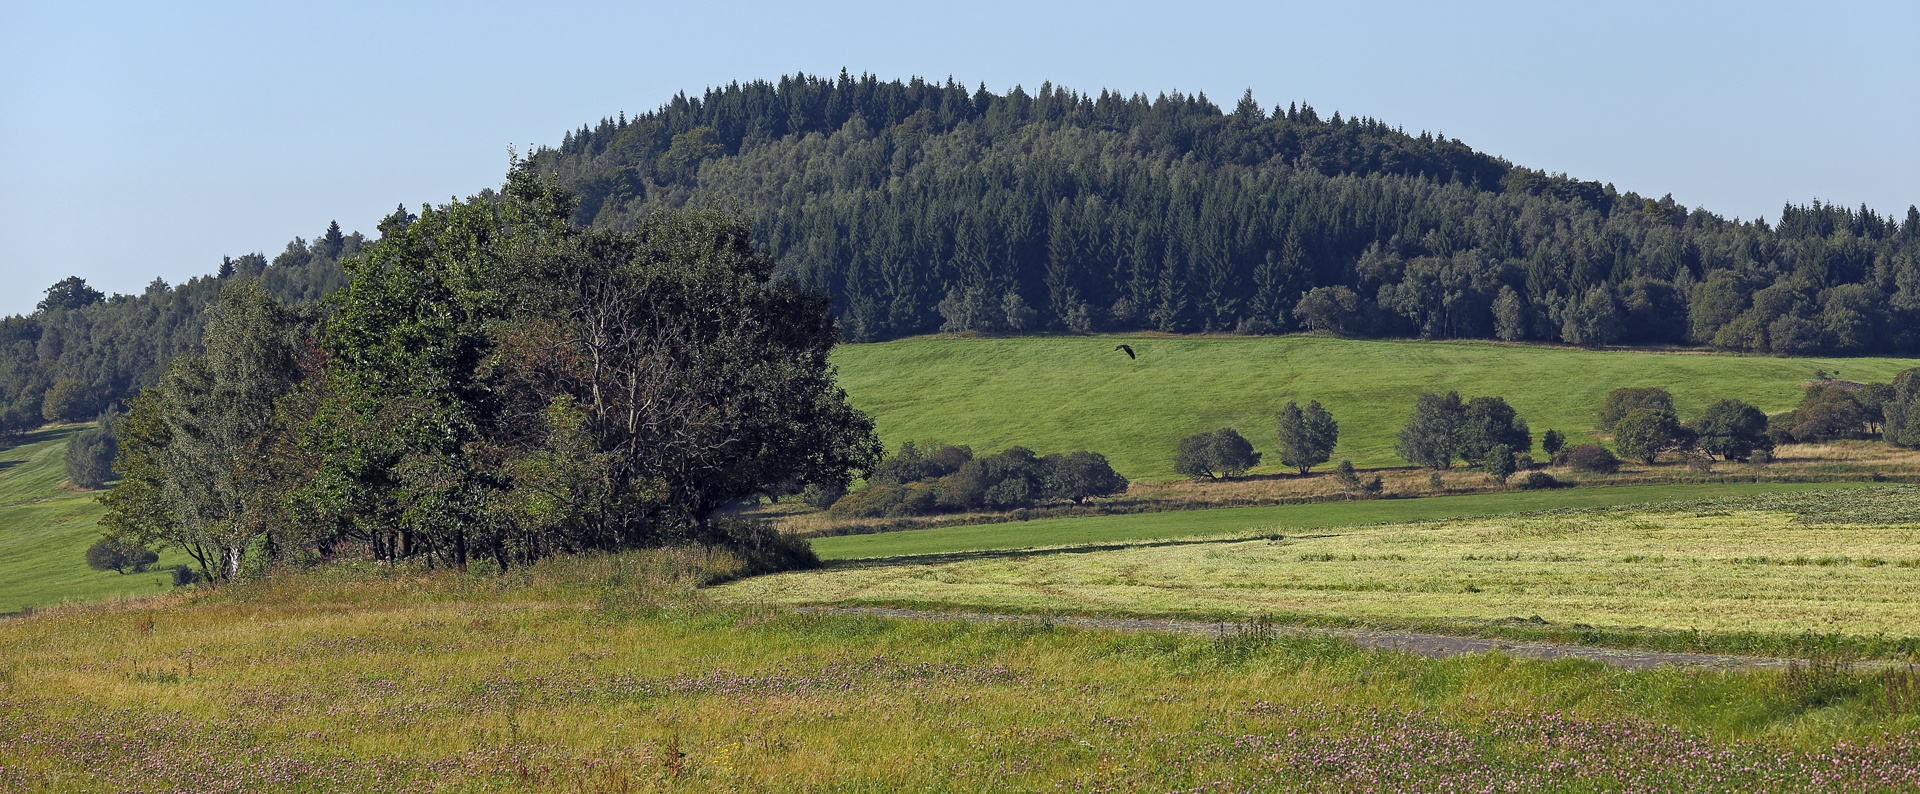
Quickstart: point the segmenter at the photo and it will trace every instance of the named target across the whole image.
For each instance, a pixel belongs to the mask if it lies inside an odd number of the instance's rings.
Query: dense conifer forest
[[[938,331],[996,333],[1131,331],[1273,333],[1314,330],[1357,336],[1526,340],[1583,345],[1693,345],[1772,354],[1916,353],[1920,339],[1920,208],[1902,218],[1818,202],[1784,206],[1775,222],[1744,220],[1509,163],[1447,137],[1293,103],[1267,108],[1246,94],[1229,113],[1202,95],[1083,94],[1049,85],[1000,93],[917,79],[901,82],[843,73],[835,79],[798,75],[680,95],[651,113],[610,118],[565,134],[558,146],[531,152],[532,166],[578,194],[575,223],[628,231],[657,209],[704,204],[745,213],[781,271],[829,293],[845,339],[870,341]],[[167,360],[198,348],[205,308],[229,279],[254,275],[283,303],[316,301],[346,282],[338,263],[370,241],[333,225],[310,242],[296,237],[280,255],[227,258],[218,273],[173,286],[157,279],[140,295],[103,295],[75,277],[56,284],[36,312],[0,321],[0,427],[19,429],[50,419],[86,419],[157,382]]]
[[[654,113],[581,127],[535,160],[583,196],[575,221],[624,228],[655,208],[694,202],[740,203],[785,270],[830,291],[849,339],[867,341],[936,331],[1025,332],[1047,330],[1277,333],[1311,328],[1358,335],[1531,340],[1577,344],[1694,344],[1773,354],[1912,352],[1920,340],[1908,330],[1920,305],[1920,209],[1902,219],[1818,202],[1785,206],[1776,222],[1730,220],[1709,211],[1517,166],[1446,137],[1293,103],[1268,109],[1245,95],[1230,113],[1200,95],[1081,94],[1049,85],[1002,94],[921,80],[888,82],[843,74],[835,80],[796,76],[678,96]]]

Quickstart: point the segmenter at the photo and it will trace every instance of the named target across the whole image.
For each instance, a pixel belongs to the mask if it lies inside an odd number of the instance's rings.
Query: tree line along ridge
[[[1051,85],[997,92],[919,79],[886,81],[843,73],[833,79],[799,74],[678,95],[651,113],[600,120],[530,153],[531,166],[581,197],[569,218],[577,225],[629,230],[660,209],[712,205],[741,211],[779,273],[827,292],[843,339],[869,341],[935,332],[1000,333],[1136,331],[1274,333],[1308,330],[1365,337],[1479,338],[1586,345],[1694,345],[1779,355],[1916,352],[1920,337],[1920,208],[1901,218],[1819,202],[1784,206],[1776,221],[1744,220],[1513,164],[1453,139],[1294,103],[1268,109],[1246,94],[1229,112],[1202,95],[1084,94]],[[346,283],[339,264],[369,242],[334,225],[311,241],[297,238],[271,260],[257,253],[223,261],[219,273],[173,287],[158,279],[140,295],[104,296],[76,278],[57,283],[37,312],[0,321],[0,426],[16,430],[49,419],[84,419],[156,382],[167,360],[197,350],[204,309],[223,283],[251,275],[283,302],[315,301]]]

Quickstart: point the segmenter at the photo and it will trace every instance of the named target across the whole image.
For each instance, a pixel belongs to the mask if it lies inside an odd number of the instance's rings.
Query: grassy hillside
[[[1428,520],[1571,508],[1587,508],[1768,494],[1834,488],[1834,483],[1743,483],[1627,486],[1271,506],[1222,508],[995,523],[813,539],[815,553],[825,560],[877,558],[1139,541],[1266,532],[1291,533],[1322,528]]]
[[[1578,439],[1591,429],[1608,390],[1625,386],[1663,386],[1670,390],[1684,419],[1718,398],[1739,398],[1770,412],[1792,408],[1800,398],[1800,385],[1821,368],[1858,381],[1883,381],[1920,360],[1876,358],[1820,359],[1596,351],[1492,344],[1349,340],[1302,336],[1234,338],[1103,337],[925,338],[839,347],[834,354],[841,381],[857,406],[873,415],[890,450],[904,440],[936,437],[983,451],[1021,444],[1042,452],[1087,448],[1106,454],[1121,473],[1132,478],[1170,478],[1172,452],[1181,436],[1230,424],[1266,453],[1274,448],[1274,414],[1285,401],[1317,399],[1338,419],[1343,435],[1334,459],[1351,458],[1359,466],[1404,465],[1392,452],[1393,439],[1420,391],[1458,389],[1463,396],[1502,395],[1527,419],[1537,437],[1551,427]],[[1137,361],[1112,348],[1120,342],[1134,347]]]
[[[83,553],[99,534],[98,522],[104,511],[89,493],[61,487],[65,480],[64,456],[68,437],[84,426],[69,426],[32,432],[23,443],[0,451],[0,613],[73,601],[96,601],[129,594],[150,594],[171,586],[168,573],[120,574],[90,570],[84,562]],[[188,561],[179,552],[162,553],[161,566]]]

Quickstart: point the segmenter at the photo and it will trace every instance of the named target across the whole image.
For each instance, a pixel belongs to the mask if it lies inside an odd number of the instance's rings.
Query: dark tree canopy
[[[1652,464],[1659,453],[1676,448],[1687,436],[1681,424],[1673,412],[1654,408],[1636,408],[1616,422],[1613,429],[1616,448],[1620,454]]]
[[[1314,466],[1329,461],[1338,441],[1338,423],[1317,401],[1312,401],[1302,410],[1294,401],[1289,401],[1277,415],[1279,454],[1282,465],[1296,469],[1304,476]]]
[[[1418,396],[1414,410],[1396,438],[1396,453],[1409,462],[1435,469],[1448,469],[1459,452],[1460,438],[1466,408],[1456,391],[1443,394],[1423,393]]]
[[[1756,408],[1739,400],[1722,399],[1709,406],[1693,425],[1698,445],[1706,454],[1728,460],[1746,461],[1757,450],[1770,449],[1772,445],[1766,434],[1767,416]]]
[[[1262,454],[1254,451],[1251,443],[1230,426],[1217,430],[1195,434],[1182,439],[1177,448],[1174,465],[1175,472],[1197,479],[1204,478],[1211,479],[1238,476],[1259,463]]]
[[[1468,399],[1464,409],[1459,430],[1459,453],[1461,457],[1478,465],[1483,465],[1490,460],[1495,447],[1506,447],[1509,455],[1531,451],[1533,444],[1527,423],[1503,398],[1495,396],[1481,396]]]
[[[1602,408],[1598,424],[1600,430],[1611,431],[1616,423],[1633,410],[1644,408],[1673,413],[1674,408],[1671,396],[1666,389],[1659,387],[1624,387],[1610,391]]]

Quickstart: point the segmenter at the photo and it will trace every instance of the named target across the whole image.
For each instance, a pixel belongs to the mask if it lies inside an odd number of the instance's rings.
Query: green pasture
[[[1609,390],[1630,385],[1669,388],[1684,419],[1720,398],[1739,398],[1772,413],[1794,407],[1802,385],[1820,368],[1861,382],[1884,381],[1920,360],[1879,358],[1823,359],[1585,350],[1487,343],[1348,340],[1299,335],[1282,337],[1036,337],[969,339],[929,337],[838,347],[832,357],[853,403],[873,416],[890,450],[903,441],[934,437],[987,452],[1019,444],[1043,453],[1079,449],[1103,452],[1124,476],[1149,479],[1170,477],[1173,451],[1181,436],[1232,425],[1265,453],[1274,450],[1274,414],[1287,400],[1319,400],[1340,422],[1342,437],[1333,460],[1350,459],[1359,467],[1403,465],[1391,447],[1419,391],[1458,390],[1464,396],[1501,395],[1527,419],[1536,435],[1557,428],[1577,441],[1586,437]],[[1113,349],[1123,342],[1135,349],[1137,361]]]
[[[1425,520],[1567,508],[1582,508],[1757,495],[1850,486],[1830,483],[1761,483],[1625,486],[1513,492],[1410,499],[1390,499],[1065,518],[950,527],[815,539],[812,548],[824,560],[911,556],[1038,547],[1083,545],[1270,531],[1289,534],[1332,527]]]
[[[99,535],[98,523],[104,511],[91,493],[64,489],[66,439],[85,426],[68,426],[41,430],[29,435],[23,443],[0,451],[0,612],[13,612],[25,607],[41,607],[67,602],[93,602],[126,595],[152,594],[170,587],[170,574],[162,572],[120,574],[95,571],[86,566],[83,553]],[[163,551],[160,566],[188,562],[183,553]]]

